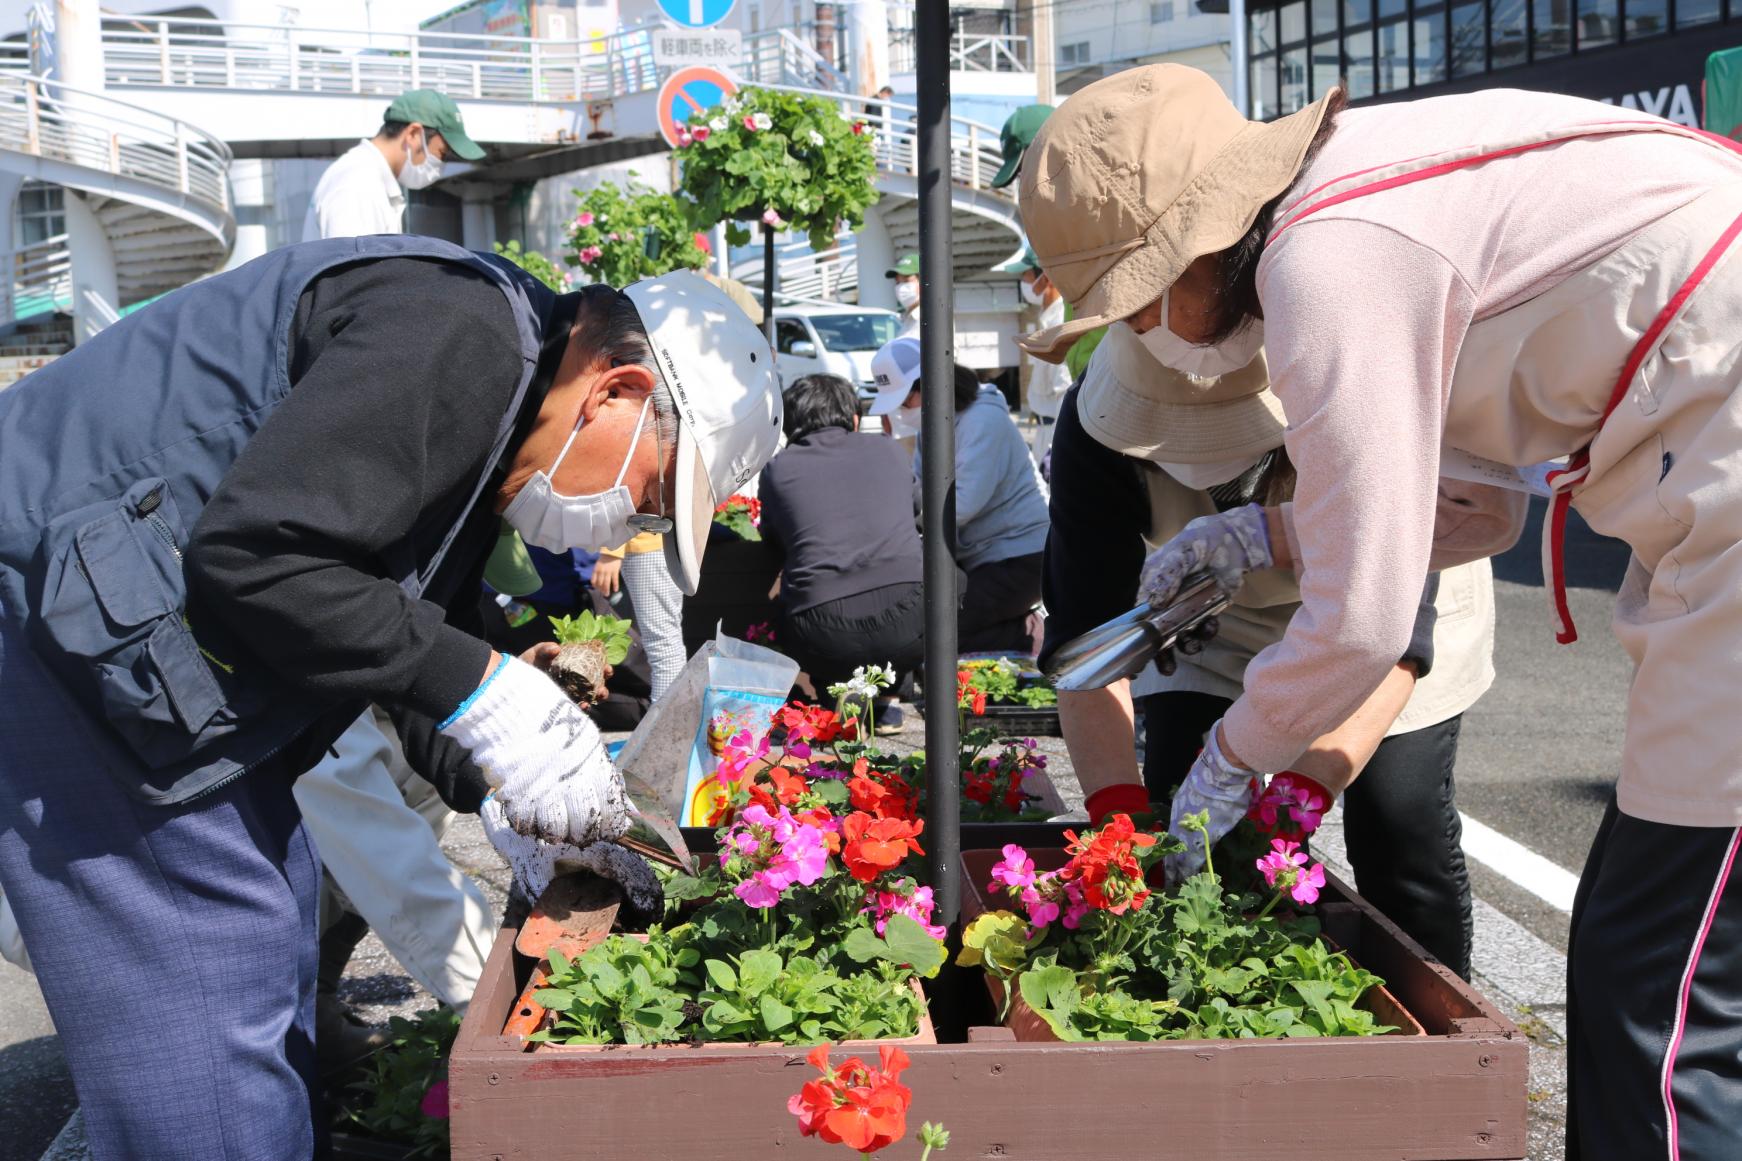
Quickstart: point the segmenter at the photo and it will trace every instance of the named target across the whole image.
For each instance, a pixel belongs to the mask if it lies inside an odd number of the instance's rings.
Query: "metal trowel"
[[[622,896],[616,884],[587,872],[573,872],[555,877],[533,907],[522,926],[515,942],[516,951],[538,961],[505,1026],[505,1035],[527,1036],[539,1028],[547,1011],[531,997],[545,985],[549,974],[549,956],[553,950],[571,960],[607,938],[615,921]]]
[[[1231,601],[1211,575],[1197,572],[1186,578],[1172,602],[1160,606],[1142,605],[1065,643],[1053,654],[1047,672],[1057,690],[1075,692],[1102,688],[1120,679],[1132,677],[1165,650],[1172,649],[1182,636],[1227,608]]]
[[[649,859],[674,867],[687,875],[695,875],[694,861],[675,819],[663,809],[660,798],[640,777],[624,772],[623,777],[631,827],[617,842]]]

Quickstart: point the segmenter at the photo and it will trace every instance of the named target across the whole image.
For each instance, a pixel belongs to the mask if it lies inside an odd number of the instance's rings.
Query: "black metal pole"
[[[770,347],[774,347],[775,341],[774,300],[777,271],[775,253],[775,233],[773,227],[765,223],[762,227],[764,239],[764,263],[762,305],[763,303],[765,333]]]
[[[928,808],[926,831],[929,875],[935,899],[934,923],[953,924],[960,909],[960,824],[959,723],[955,712],[957,653],[957,570],[949,547],[955,539],[955,435],[951,205],[949,5],[939,0],[916,4],[914,34],[917,63],[919,238],[921,292],[923,512],[927,707],[925,733]]]

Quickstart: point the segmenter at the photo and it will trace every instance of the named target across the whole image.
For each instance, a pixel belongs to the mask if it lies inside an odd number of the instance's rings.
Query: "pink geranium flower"
[[[706,125],[696,127],[690,131],[690,135],[696,143],[704,142],[711,135],[711,131]]]
[[[711,245],[707,237],[698,231],[693,234],[693,241],[697,248],[704,253],[712,253]]]
[[[896,914],[905,915],[921,925],[934,938],[943,939],[947,933],[947,928],[931,923],[935,904],[932,889],[928,885],[915,888],[909,896],[898,891],[878,890],[869,894],[866,907],[860,912],[874,915],[875,930],[880,936],[885,934],[889,917]]]
[[[761,909],[773,908],[780,899],[781,891],[768,883],[765,873],[759,872],[750,878],[734,886],[734,894],[750,907]]]
[[[587,227],[592,225],[594,221],[594,216],[591,212],[583,211],[578,213],[575,219],[575,225],[579,227]]]
[[[761,220],[764,224],[773,227],[778,227],[786,224],[777,211],[771,208],[764,211]]]
[[[1311,904],[1317,901],[1320,891],[1325,885],[1325,872],[1322,864],[1314,863],[1301,872],[1290,893],[1296,903]]]
[[[595,246],[582,247],[578,254],[578,258],[583,265],[591,265],[601,258],[603,253],[602,248]]]
[[[1002,848],[1003,858],[991,871],[993,885],[989,885],[989,890],[996,890],[995,884],[1003,884],[1007,889],[1018,890],[1029,887],[1036,881],[1035,864],[1023,848],[1016,844],[1007,844]]]
[[[442,1120],[448,1119],[450,1111],[449,1080],[444,1078],[435,1082],[426,1092],[420,1102],[420,1111],[425,1117]]]
[[[1273,838],[1270,852],[1256,861],[1256,866],[1260,870],[1269,886],[1276,887],[1281,877],[1284,887],[1292,884],[1297,869],[1306,863],[1306,855],[1299,853],[1299,842]]]

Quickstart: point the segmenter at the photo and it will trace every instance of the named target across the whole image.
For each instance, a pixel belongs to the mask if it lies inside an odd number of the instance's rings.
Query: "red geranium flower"
[[[842,830],[843,843],[842,858],[852,876],[864,882],[871,882],[879,874],[899,866],[909,853],[924,853],[916,841],[923,828],[923,821],[891,818],[876,818],[864,812],[854,812],[844,820]]]
[[[911,1089],[899,1082],[899,1075],[911,1062],[901,1049],[888,1046],[880,1048],[880,1067],[874,1069],[855,1056],[834,1070],[828,1064],[829,1045],[816,1047],[807,1059],[821,1074],[820,1078],[805,1083],[800,1092],[789,1098],[788,1109],[798,1119],[801,1136],[818,1136],[828,1143],[844,1144],[862,1154],[877,1152],[905,1135],[905,1116],[912,1099]]]

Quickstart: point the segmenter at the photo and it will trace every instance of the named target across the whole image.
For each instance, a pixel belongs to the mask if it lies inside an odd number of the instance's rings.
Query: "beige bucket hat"
[[[1267,367],[1262,351],[1246,368],[1214,379],[1195,377],[1164,366],[1149,353],[1128,325],[1113,324],[1094,353],[1078,393],[1078,417],[1085,431],[1096,441],[1124,455],[1165,463],[1193,464],[1260,456],[1283,444],[1286,426],[1281,403],[1269,389]]]
[[[1071,304],[1075,318],[1018,340],[1035,357],[1057,363],[1073,340],[1089,330],[1129,317],[1160,297],[1194,258],[1228,248],[1250,228],[1263,204],[1290,186],[1324,115],[1330,94],[1304,109],[1268,124],[1246,120],[1207,73],[1179,64],[1157,64],[1130,69],[1102,79],[1075,94],[1047,120],[1027,152],[1019,186],[1020,209],[1029,240],[1048,277]]]

